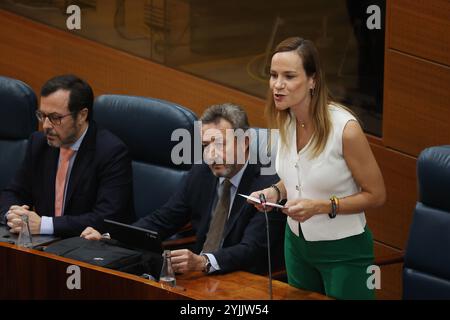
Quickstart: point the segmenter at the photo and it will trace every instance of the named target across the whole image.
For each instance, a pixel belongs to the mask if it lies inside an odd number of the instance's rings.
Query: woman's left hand
[[[283,213],[284,213],[293,219],[300,222],[304,222],[313,216],[317,214],[324,213],[322,209],[323,209],[324,203],[323,201],[306,199],[294,199],[296,200],[291,200],[286,203],[284,209],[282,209]]]

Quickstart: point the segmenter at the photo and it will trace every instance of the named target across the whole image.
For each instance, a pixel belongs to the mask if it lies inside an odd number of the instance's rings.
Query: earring
[[[311,98],[313,97],[315,92],[313,91],[315,91],[314,88],[310,88],[309,92],[310,90],[310,94]]]

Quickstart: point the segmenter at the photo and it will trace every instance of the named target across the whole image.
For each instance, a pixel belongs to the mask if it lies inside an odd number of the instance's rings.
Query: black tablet
[[[135,248],[139,248],[160,254],[163,252],[162,247],[161,240],[157,232],[134,226],[110,220],[104,219],[106,229],[110,234],[111,238],[119,241],[128,246]]]

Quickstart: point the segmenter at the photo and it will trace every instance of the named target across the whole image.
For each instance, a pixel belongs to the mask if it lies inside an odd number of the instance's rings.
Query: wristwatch
[[[208,273],[210,272],[212,266],[210,261],[207,255],[201,255],[205,257],[206,261],[205,265],[204,266],[203,272]]]

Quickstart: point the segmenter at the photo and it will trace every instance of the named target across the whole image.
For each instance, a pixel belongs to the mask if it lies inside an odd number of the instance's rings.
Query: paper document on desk
[[[254,197],[249,196],[242,194],[238,194],[238,195],[243,197],[252,201],[260,204],[261,203],[260,200]],[[286,208],[285,207],[281,205],[269,202],[266,202],[266,206],[269,206],[284,209],[282,208]]]

